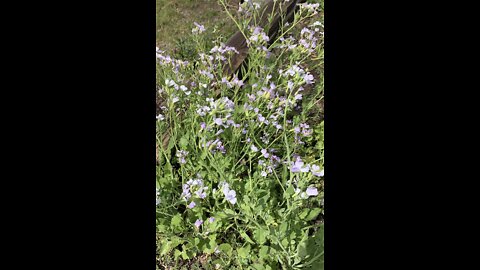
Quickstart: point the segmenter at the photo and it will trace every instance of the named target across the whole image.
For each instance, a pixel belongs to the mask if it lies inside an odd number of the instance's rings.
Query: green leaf
[[[230,257],[232,253],[232,249],[231,245],[227,243],[222,243],[224,244],[219,245],[218,249],[226,254]]]
[[[177,249],[176,248],[174,252],[174,256],[175,260],[179,259],[177,258],[183,253]]]
[[[187,256],[185,249],[184,251],[182,251],[181,255],[183,260],[188,260],[189,258],[188,254]]]
[[[290,185],[286,190],[285,192],[285,196],[283,197],[287,197],[289,198],[295,193],[294,189],[292,185]]]
[[[253,264],[253,268],[257,270],[265,270],[265,267],[263,265],[259,264],[255,263],[257,264]]]
[[[305,234],[304,237],[297,247],[297,256],[301,258],[302,259],[306,257],[306,255],[308,255],[307,245],[308,243],[308,234]]]
[[[176,214],[171,220],[171,226],[174,227],[179,227],[183,224],[183,220],[181,216],[181,214]]]
[[[282,239],[281,243],[283,247],[287,247],[289,243],[288,239],[287,238],[283,238],[283,241]]]
[[[228,215],[236,215],[236,214],[233,210],[229,209],[225,209],[225,211],[224,212]]]
[[[163,243],[160,250],[160,255],[163,256],[168,253],[171,249],[171,242],[169,241],[167,241]]]
[[[252,214],[252,212],[250,206],[247,204],[241,204],[240,207],[247,215],[251,216]]]
[[[247,258],[249,257],[250,249],[251,249],[250,245],[245,246],[247,247],[242,247],[237,250],[238,256],[241,258]]]
[[[261,245],[266,242],[267,234],[268,236],[268,231],[265,230],[261,228],[259,228],[254,232],[253,236],[257,243]]]
[[[242,238],[244,238],[248,243],[255,244],[255,242],[253,242],[251,238],[243,231],[240,231],[240,236],[241,234]]]
[[[288,224],[287,222],[283,222],[279,227],[279,233],[282,237],[283,236],[285,235],[287,230]]]
[[[259,258],[264,259],[268,258],[269,256],[269,246],[262,246],[259,251]]]
[[[188,145],[188,135],[185,135],[181,137],[179,144],[180,145],[182,149],[186,149]]]
[[[321,213],[322,209],[320,208],[315,208],[311,209],[307,208],[308,209],[303,209],[299,216],[300,218],[306,221],[309,221],[314,219]]]

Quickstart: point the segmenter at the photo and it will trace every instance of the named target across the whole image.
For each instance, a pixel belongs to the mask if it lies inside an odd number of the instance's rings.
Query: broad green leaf
[[[180,145],[182,149],[186,149],[188,145],[188,137],[189,136],[185,135],[181,137],[179,144]]]
[[[163,256],[168,253],[171,249],[171,242],[169,241],[165,241],[162,245],[160,251],[160,255]]]
[[[176,214],[171,220],[171,226],[175,227],[179,227],[183,224],[183,220],[181,216],[181,214]]]
[[[177,249],[176,248],[174,252],[174,256],[175,260],[179,259],[177,258],[183,253]]]
[[[265,259],[269,257],[269,246],[262,246],[259,251],[259,256],[261,259]]]
[[[253,264],[253,268],[257,270],[265,270],[265,267],[263,265],[259,264],[255,263],[257,264]]]
[[[322,209],[320,208],[315,208],[311,209],[307,208],[308,209],[303,209],[299,216],[302,219],[306,221],[309,221],[314,219],[321,213]]]
[[[224,244],[219,245],[218,249],[226,254],[230,257],[232,253],[232,249],[231,245],[227,243],[222,243]]]
[[[224,212],[228,215],[235,215],[236,214],[233,210],[229,209],[225,209],[225,211]]]
[[[242,238],[244,238],[248,243],[255,244],[255,242],[253,242],[251,238],[243,231],[240,231],[240,236],[241,234]]]
[[[283,238],[283,241],[282,239],[281,243],[283,247],[287,247],[289,244],[289,242],[287,238]]]
[[[285,196],[283,197],[287,197],[289,198],[295,193],[294,189],[292,185],[290,185],[286,190],[285,192]]]
[[[261,245],[262,244],[266,242],[267,234],[268,236],[268,231],[265,230],[261,228],[259,228],[255,230],[253,236],[257,243]]]
[[[242,247],[237,250],[238,256],[241,258],[247,258],[249,257],[250,249],[251,249],[250,245],[246,245],[246,247]]]

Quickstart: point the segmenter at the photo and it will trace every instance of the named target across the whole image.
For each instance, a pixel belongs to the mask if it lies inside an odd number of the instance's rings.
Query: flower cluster
[[[157,62],[162,66],[167,66],[171,67],[174,72],[174,73],[178,73],[179,69],[188,65],[189,63],[188,61],[184,61],[172,58],[168,55],[165,55],[163,51],[156,47],[156,54]]]
[[[306,164],[302,161],[300,157],[296,157],[295,161],[291,163],[290,170],[293,173],[297,173],[301,172],[306,173],[310,171],[312,174],[318,177],[323,177],[324,175],[324,171],[319,169],[321,168],[318,165],[314,164]]]
[[[186,159],[185,159],[189,152],[187,151],[182,150],[178,150],[176,154],[176,156],[181,164],[185,164],[186,163]]]
[[[309,187],[304,191],[303,192],[298,188],[295,189],[295,193],[296,195],[300,194],[300,197],[303,199],[305,199],[312,196],[316,196],[318,195],[318,191],[316,187]]]
[[[305,123],[302,123],[298,126],[294,127],[294,129],[293,129],[295,136],[294,134],[295,143],[300,144],[305,144],[301,140],[302,137],[307,137],[311,135],[312,134],[312,130],[309,125]]]
[[[205,27],[204,26],[199,24],[195,22],[194,21],[195,28],[192,29],[192,33],[195,34],[201,33],[205,31]]]
[[[208,189],[208,187],[204,187],[204,184],[202,179],[200,178],[196,178],[198,179],[190,179],[187,183],[182,186],[182,192],[181,197],[186,201],[187,201],[192,198],[192,193],[194,194],[196,198],[202,199],[206,198]],[[193,208],[197,205],[196,204],[193,200],[188,206],[188,208]]]
[[[252,33],[248,40],[250,44],[261,44],[269,41],[269,38],[267,34],[265,33],[263,28],[257,26],[251,29]]]
[[[230,189],[229,184],[225,182],[222,182],[219,187],[221,188],[226,200],[230,202],[230,203],[234,205],[237,202],[236,193],[234,190]]]

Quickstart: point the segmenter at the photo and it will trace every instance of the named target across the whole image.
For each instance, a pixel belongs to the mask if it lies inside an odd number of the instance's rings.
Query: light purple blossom
[[[225,197],[231,204],[235,204],[237,200],[236,197],[236,192],[233,190],[229,190],[227,194],[226,193]]]
[[[316,187],[308,187],[306,190],[306,194],[309,196],[316,196],[318,195],[318,191]]]
[[[188,208],[192,209],[193,208],[196,206],[196,203],[192,201],[188,206]]]
[[[216,220],[215,219],[214,217],[210,217],[209,220],[210,223],[212,223]]]
[[[253,152],[257,152],[258,150],[258,149],[254,144],[253,146],[252,144],[251,149]]]
[[[309,74],[306,74],[304,77],[305,82],[308,84],[312,84],[314,82],[314,78],[313,75]]]
[[[192,33],[196,34],[197,33],[201,33],[205,31],[205,27],[204,26],[199,24],[195,22],[194,23],[194,24],[196,27],[192,29]]]
[[[199,219],[197,219],[195,223],[195,225],[198,229],[203,223],[203,220]]]
[[[303,161],[299,158],[297,158],[297,160],[292,164],[291,168],[291,172],[295,173],[300,172],[308,172],[309,170],[309,165],[307,165],[305,166]]]
[[[262,149],[261,152],[264,157],[267,158],[269,157],[269,154],[266,149]]]
[[[236,76],[232,81],[233,84],[238,86],[239,87],[243,86],[244,84],[242,80],[239,80]]]
[[[263,117],[260,113],[258,116],[258,121],[262,123],[265,122],[265,117]]]
[[[200,129],[202,130],[206,128],[206,123],[204,122],[203,121],[200,125]]]
[[[320,177],[324,176],[324,170],[321,170],[320,172],[320,167],[317,165],[313,165],[312,164],[311,169],[312,174],[318,177]]]
[[[188,154],[189,153],[188,151],[180,150],[178,152],[177,150],[176,156],[178,157],[179,161],[181,164],[185,164],[186,162],[185,158]]]
[[[220,118],[215,118],[214,121],[215,124],[219,125],[223,125],[223,120]]]

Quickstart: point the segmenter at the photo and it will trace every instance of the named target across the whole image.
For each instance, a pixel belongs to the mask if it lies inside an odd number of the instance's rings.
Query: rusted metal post
[[[269,42],[270,46],[279,33],[283,23],[290,22],[294,19],[294,13],[298,7],[297,4],[300,3],[305,2],[305,0],[292,0],[287,2],[280,0],[276,1],[272,0],[268,0],[261,8],[261,17],[258,26],[268,30]],[[248,55],[248,50],[247,37],[243,36],[242,31],[238,31],[226,42],[226,46],[235,47],[239,54],[233,54],[229,60],[229,64],[226,65],[223,70],[225,75],[230,76],[236,73],[242,65],[246,64],[246,59]],[[273,20],[269,23],[269,18],[273,13]],[[241,78],[244,75],[239,74]]]

